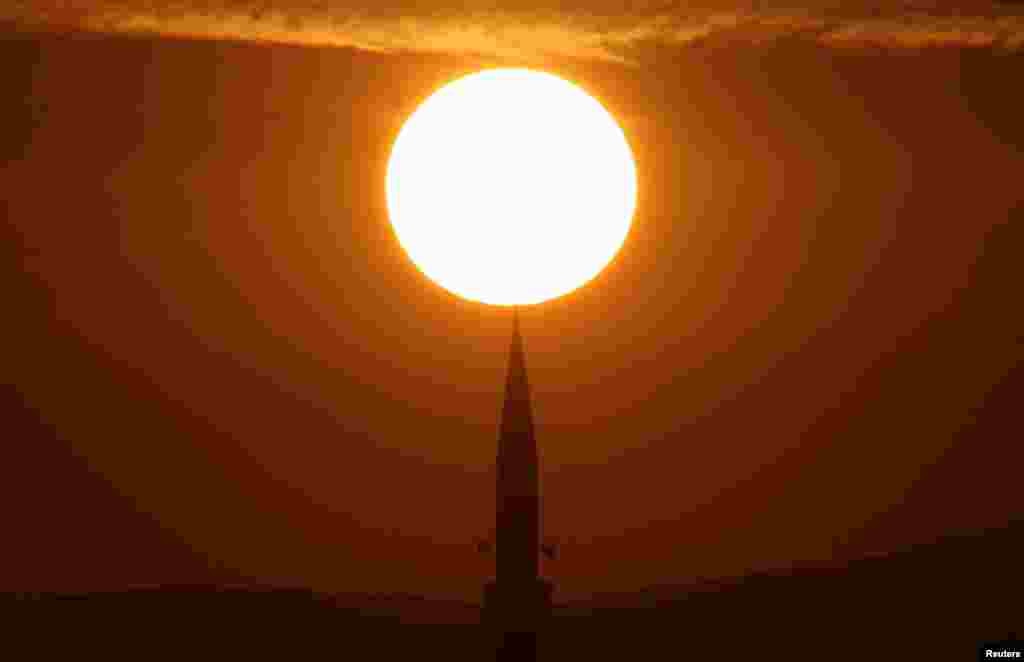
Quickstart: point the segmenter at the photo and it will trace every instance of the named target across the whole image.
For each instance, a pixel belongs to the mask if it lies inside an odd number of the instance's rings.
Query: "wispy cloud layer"
[[[906,0],[897,3],[874,0],[807,0],[791,2],[708,0],[701,2],[638,0],[631,2],[586,3],[581,0],[515,0],[499,3],[489,0],[470,0],[457,9],[410,0],[390,0],[374,3],[374,9],[361,9],[343,0],[12,0],[0,7],[0,21],[28,28],[58,28],[352,47],[383,52],[429,52],[521,58],[570,57],[623,61],[639,61],[650,48],[718,44],[748,45],[795,37],[834,47],[877,48],[979,47],[1000,50],[1024,50],[1024,3],[1020,0]]]

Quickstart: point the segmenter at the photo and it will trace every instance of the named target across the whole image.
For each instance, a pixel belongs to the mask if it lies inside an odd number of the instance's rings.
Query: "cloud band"
[[[264,1],[196,0],[16,0],[0,10],[0,21],[27,29],[64,29],[348,47],[374,51],[464,54],[523,59],[566,57],[640,63],[650,47],[671,47],[758,44],[791,38],[806,40],[833,47],[914,49],[934,47],[969,47],[1011,51],[1024,50],[1024,3],[987,1],[875,3],[818,0],[799,6],[774,7],[767,3],[707,3],[701,7],[675,2],[633,2],[628,13],[611,5],[604,11],[567,2],[555,4],[508,2],[503,9],[483,0],[464,4],[459,10],[424,8],[423,4],[386,3],[369,12],[327,0]]]

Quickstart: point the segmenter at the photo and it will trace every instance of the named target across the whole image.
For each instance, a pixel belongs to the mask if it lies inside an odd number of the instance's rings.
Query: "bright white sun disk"
[[[392,149],[386,176],[387,207],[398,240],[418,268],[443,288],[464,298],[496,305],[534,304],[566,294],[592,279],[612,260],[626,238],[635,209],[637,184],[634,160],[623,131],[601,104],[577,86],[551,74],[525,69],[492,69],[462,77],[439,89],[414,112],[401,129]]]

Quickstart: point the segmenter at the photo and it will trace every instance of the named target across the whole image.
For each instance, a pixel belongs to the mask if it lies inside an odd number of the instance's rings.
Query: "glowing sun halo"
[[[446,290],[470,300],[499,305],[533,304],[564,295],[592,279],[611,261],[627,236],[636,204],[636,171],[632,153],[621,128],[601,104],[577,86],[551,74],[525,69],[492,69],[465,76],[443,86],[418,107],[402,127],[393,146],[386,173],[386,194],[390,219],[400,244],[420,270]]]

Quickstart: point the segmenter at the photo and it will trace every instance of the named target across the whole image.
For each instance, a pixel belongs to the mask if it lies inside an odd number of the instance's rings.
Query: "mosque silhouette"
[[[553,584],[540,576],[539,557],[541,553],[553,558],[556,548],[541,544],[540,496],[537,446],[531,406],[529,384],[519,323],[518,308],[513,311],[513,329],[498,443],[496,463],[495,578],[484,586],[482,622],[496,641],[497,660],[531,660],[536,658],[538,637],[551,613]]]

